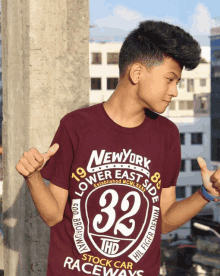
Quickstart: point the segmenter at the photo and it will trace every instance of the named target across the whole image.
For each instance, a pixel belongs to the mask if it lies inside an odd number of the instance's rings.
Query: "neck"
[[[122,84],[117,87],[115,91],[109,99],[109,100],[104,103],[104,107],[106,112],[111,119],[116,123],[124,127],[126,127],[131,128],[139,126],[144,121],[145,117],[145,109],[140,105],[135,97],[131,87]]]

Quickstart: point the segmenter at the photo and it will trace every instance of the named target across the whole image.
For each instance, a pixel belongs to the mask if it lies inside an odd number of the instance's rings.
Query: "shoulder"
[[[99,110],[100,104],[95,104],[97,105],[83,107],[83,108],[78,109],[66,114],[61,120],[62,122],[67,123],[73,121],[71,120],[79,119],[77,120],[81,119],[82,120],[87,119],[91,116],[95,117]]]
[[[177,125],[173,122],[167,118],[163,116],[159,115],[159,118],[161,126],[168,131],[171,131],[175,133],[175,134],[178,133],[179,135],[179,131]]]
[[[100,116],[100,105],[102,104],[96,104],[96,105],[85,107],[78,109],[66,114],[61,120],[60,123],[64,125],[67,129],[75,127],[76,128],[81,128],[87,125],[89,125],[95,122]]]
[[[152,121],[152,125],[162,134],[170,136],[170,135],[172,136],[179,135],[179,130],[176,124],[167,118],[161,115],[148,110],[146,110],[146,114]]]

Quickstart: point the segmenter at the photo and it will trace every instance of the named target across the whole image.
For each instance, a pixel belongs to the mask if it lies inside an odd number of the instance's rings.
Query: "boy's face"
[[[144,107],[154,111],[158,113],[163,113],[169,104],[172,99],[172,97],[176,97],[178,94],[177,89],[177,85],[181,77],[182,69],[179,63],[175,60],[169,57],[166,57],[161,65],[148,68],[143,67],[140,77],[138,88],[138,96],[140,101],[144,103]]]

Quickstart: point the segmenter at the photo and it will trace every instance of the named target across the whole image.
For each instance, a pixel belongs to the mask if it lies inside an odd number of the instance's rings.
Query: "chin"
[[[166,109],[160,110],[162,109],[158,110],[160,109],[150,109],[150,110],[159,114],[163,114],[164,113]]]

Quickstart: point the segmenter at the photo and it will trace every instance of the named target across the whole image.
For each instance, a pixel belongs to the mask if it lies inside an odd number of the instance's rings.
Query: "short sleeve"
[[[167,155],[166,162],[164,168],[164,179],[163,188],[168,188],[171,186],[176,186],[177,180],[179,175],[181,163],[181,153],[180,136],[178,128],[175,125],[175,128],[173,129],[170,143],[171,145]]]
[[[62,119],[58,128],[56,132],[53,140],[50,146],[51,146],[56,143],[60,144],[59,145],[59,148],[57,152],[52,156],[51,157],[45,165],[40,172],[41,172],[42,177],[48,180],[55,185],[68,190],[69,188],[69,184],[71,169],[74,153],[73,144],[70,138],[70,136],[66,129],[65,125]]]

